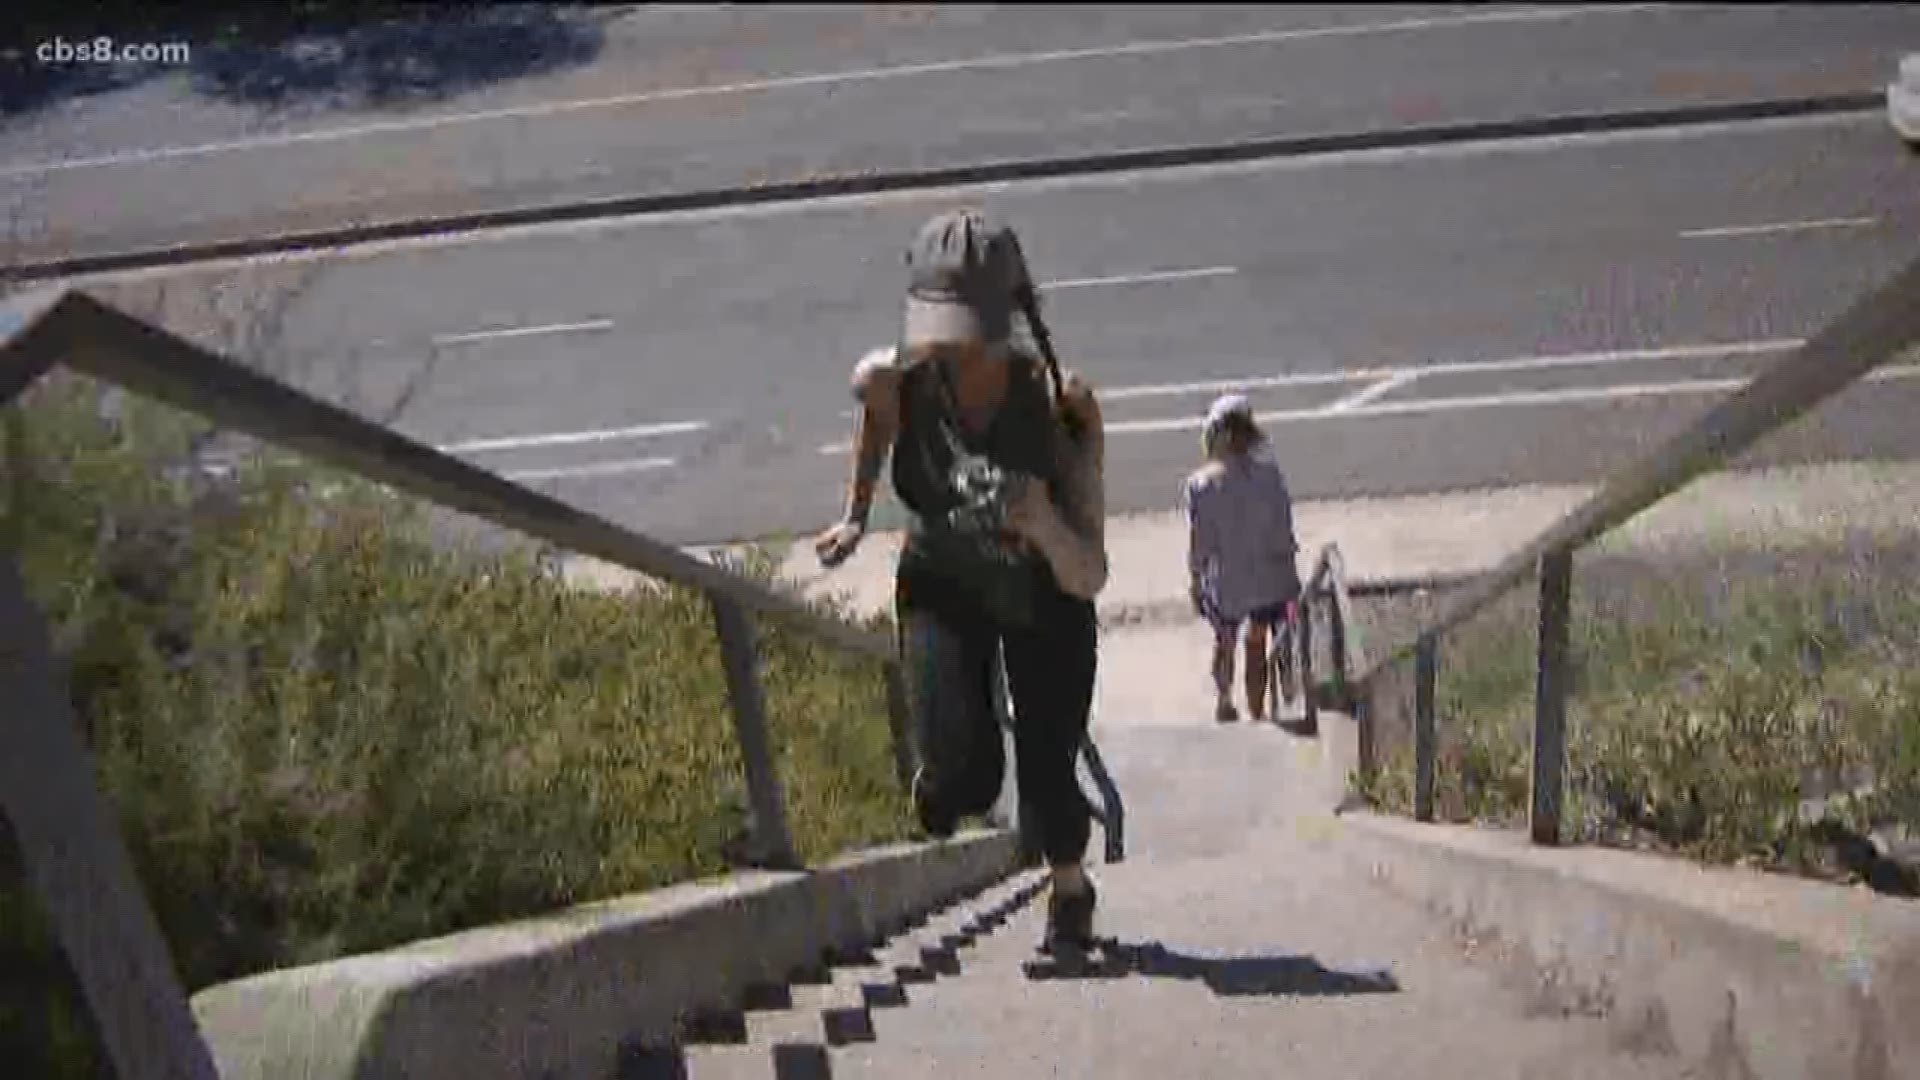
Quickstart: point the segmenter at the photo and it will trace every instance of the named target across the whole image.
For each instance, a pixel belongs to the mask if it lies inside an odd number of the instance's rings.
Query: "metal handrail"
[[[59,289],[13,297],[0,316],[0,405],[10,400],[56,364],[203,416],[219,424],[447,508],[464,512],[560,548],[583,553],[642,574],[702,591],[712,607],[752,811],[752,864],[769,867],[798,867],[767,735],[751,614],[775,618],[851,653],[878,659],[887,665],[889,715],[899,768],[903,764],[904,697],[892,690],[900,676],[889,636],[818,612],[806,604],[735,573],[450,456],[267,377],[76,290]]]
[[[1321,601],[1330,601],[1328,612],[1329,650],[1336,686],[1344,696],[1351,684],[1351,671],[1361,651],[1352,612],[1352,601],[1346,576],[1344,557],[1336,542],[1328,542],[1321,547],[1300,593],[1294,636],[1283,647],[1297,649],[1297,668],[1303,704],[1303,728],[1307,733],[1317,731],[1319,703],[1314,694],[1313,635],[1314,612]]]
[[[1352,600],[1346,575],[1344,556],[1336,543],[1329,542],[1323,546],[1317,569],[1322,594],[1332,600],[1330,627],[1333,639],[1330,643],[1334,657],[1336,676],[1343,680],[1349,679],[1349,669],[1358,663],[1363,651],[1352,614]]]
[[[1496,567],[1464,584],[1460,595],[1431,620],[1383,654],[1363,678],[1409,656],[1421,637],[1442,634],[1473,618],[1501,596],[1537,572],[1540,561],[1551,554],[1580,549],[1815,406],[1920,341],[1920,260],[1914,261],[1687,428],[1627,468],[1608,476],[1598,491]]]
[[[894,637],[833,617],[740,575],[497,476],[268,378],[77,290],[54,288],[19,294],[0,302],[0,405],[6,405],[56,366],[91,376],[434,503],[651,577],[701,590],[712,607],[752,811],[753,863],[770,868],[798,867],[766,728],[751,614],[775,618],[849,652],[882,660],[886,670],[888,713],[900,781],[909,780],[909,700]],[[120,1075],[213,1078],[212,1068],[111,814],[92,776],[52,661],[51,642],[10,559],[0,556],[0,699],[24,704],[27,722],[0,725],[1,796],[34,885],[78,974],[111,1059]],[[1105,806],[1094,811],[1105,832],[1108,863],[1124,858],[1123,809],[1118,792],[1090,736],[1082,750]],[[94,898],[89,906],[61,902],[75,894]]]
[[[0,300],[0,406],[6,405],[56,366],[94,377],[434,503],[642,574],[701,590],[712,608],[751,807],[753,863],[766,868],[798,868],[767,733],[751,614],[775,618],[853,654],[877,658],[886,665],[888,713],[901,781],[907,781],[908,698],[891,637],[827,615],[736,573],[499,477],[287,386],[76,290],[52,287]],[[11,558],[0,552],[0,699],[10,703],[0,738],[0,795],[33,886],[76,972],[115,1070],[121,1076],[215,1079],[213,1068],[111,812],[81,744],[47,631]],[[1109,803],[1109,847],[1118,843],[1118,798]],[[1086,750],[1100,780],[1106,777],[1090,741]]]
[[[165,402],[266,442],[297,450],[313,459],[569,550],[580,552],[646,575],[691,587],[752,613],[778,618],[851,652],[891,660],[889,637],[829,616],[734,573],[479,468],[294,389],[75,290],[55,290],[10,301],[0,329],[14,328],[0,343],[0,404],[4,404],[56,364]]]
[[[1416,819],[1432,818],[1433,706],[1439,640],[1532,576],[1540,577],[1540,595],[1530,830],[1534,843],[1558,843],[1565,754],[1564,722],[1568,683],[1570,591],[1573,554],[1674,492],[1920,342],[1920,260],[1913,261],[1839,315],[1794,351],[1637,462],[1607,477],[1598,491],[1488,573],[1469,581],[1438,614],[1380,655],[1357,681],[1356,698],[1362,734],[1361,770],[1370,776],[1377,767],[1370,738],[1378,683],[1386,669],[1412,656],[1416,661]]]

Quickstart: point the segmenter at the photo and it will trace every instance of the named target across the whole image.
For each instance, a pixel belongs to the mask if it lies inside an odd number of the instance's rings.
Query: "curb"
[[[684,1042],[705,1017],[732,1012],[752,987],[781,983],[910,928],[929,911],[978,892],[1014,873],[1019,862],[1015,836],[1005,831],[975,831],[942,843],[903,844],[855,854],[808,872],[747,872],[675,886],[511,924],[474,930],[377,953],[269,973],[212,987],[194,995],[192,1008],[225,1079],[363,1080],[394,1076],[482,1080],[545,1076],[612,1076],[634,1055]]]
[[[1911,1021],[1920,1011],[1920,905],[1814,882],[1749,871],[1704,868],[1669,858],[1598,848],[1538,849],[1518,834],[1414,822],[1365,812],[1342,815],[1340,848],[1379,884],[1447,918],[1474,948],[1490,945],[1528,985],[1533,1009],[1604,1017],[1611,1041],[1622,1052],[1681,1060],[1706,1075],[1773,1080],[1920,1077],[1920,1032]]]
[[[1134,599],[1096,602],[1096,615],[1106,629],[1155,628],[1199,622],[1188,599],[1183,595],[1150,600]],[[1348,595],[1359,600],[1426,592],[1439,593],[1469,585],[1490,570],[1490,565],[1486,570],[1455,573],[1441,573],[1356,579],[1347,583]],[[658,588],[660,584],[642,575],[634,574],[631,582],[613,586],[589,581],[581,587],[592,589]],[[790,581],[796,596],[810,597],[806,581]],[[859,619],[888,609],[884,606],[873,611],[862,609],[857,612]],[[689,553],[701,558],[706,552],[689,548]],[[583,562],[590,561],[585,557],[577,557]]]
[[[1875,111],[1886,107],[1885,90],[1869,92],[1613,112],[1565,114],[1517,120],[1466,122],[1370,131],[1279,137],[1206,145],[1163,147],[791,181],[753,186],[633,195],[293,232],[248,239],[195,243],[23,263],[12,270],[21,281],[287,253],[509,227],[1035,179],[1494,140],[1533,138]]]
[[[1098,606],[1097,615],[1104,629],[1152,628],[1200,622],[1188,599],[1181,597],[1150,601],[1119,601]],[[1349,596],[1358,599],[1371,599],[1426,592],[1444,592],[1470,584],[1482,575],[1474,573],[1461,573],[1365,579],[1348,582],[1347,589]]]

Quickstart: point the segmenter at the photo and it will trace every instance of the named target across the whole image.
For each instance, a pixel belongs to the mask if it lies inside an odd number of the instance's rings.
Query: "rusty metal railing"
[[[1596,493],[1488,573],[1462,584],[1436,615],[1387,649],[1354,681],[1352,702],[1360,728],[1360,772],[1370,777],[1378,767],[1374,729],[1384,670],[1411,657],[1415,662],[1415,818],[1427,822],[1433,819],[1436,745],[1435,694],[1441,639],[1528,579],[1536,579],[1539,592],[1528,828],[1535,844],[1559,843],[1564,799],[1572,569],[1574,553],[1850,385],[1920,342],[1920,260],[1915,260],[1825,326],[1803,344],[1645,457],[1607,478]]]
[[[799,868],[769,741],[756,651],[754,617],[777,619],[846,651],[884,662],[896,768],[904,784],[910,767],[908,705],[898,652],[891,637],[824,614],[738,574],[495,475],[314,398],[74,290],[53,289],[16,296],[0,306],[0,406],[6,405],[56,366],[91,376],[438,505],[641,574],[702,591],[711,605],[752,814],[750,863],[764,868]],[[57,672],[49,636],[11,559],[0,555],[0,694],[8,712],[0,727],[0,794],[34,886],[69,956],[120,1076],[217,1080],[118,830],[97,786]],[[1111,854],[1121,852],[1119,798],[1089,739],[1085,755],[1108,802],[1102,820]]]

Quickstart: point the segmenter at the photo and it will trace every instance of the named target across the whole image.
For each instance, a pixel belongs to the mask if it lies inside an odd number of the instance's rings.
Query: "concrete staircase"
[[[1352,724],[1326,716],[1320,739],[1299,738],[1272,724],[1214,725],[1203,693],[1173,715],[1129,715],[1110,692],[1096,732],[1130,804],[1130,856],[1125,864],[1094,869],[1102,895],[1098,931],[1117,940],[1110,964],[1077,977],[1036,978],[1029,968],[1044,920],[1043,878],[1030,871],[935,915],[922,926],[805,983],[767,992],[704,1039],[626,1076],[911,1078],[1162,1077],[1541,1078],[1630,1080],[1684,1075],[1672,1059],[1639,1059],[1609,1045],[1598,1020],[1559,1011],[1517,962],[1458,938],[1444,922],[1382,891],[1339,846],[1338,802]]]

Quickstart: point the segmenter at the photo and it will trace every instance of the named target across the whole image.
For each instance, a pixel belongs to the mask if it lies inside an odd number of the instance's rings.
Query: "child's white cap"
[[[1232,393],[1221,396],[1214,401],[1209,409],[1206,420],[1206,427],[1209,431],[1218,429],[1223,422],[1231,415],[1238,414],[1251,418],[1252,410],[1248,399],[1242,394]]]

